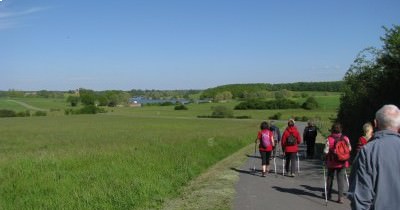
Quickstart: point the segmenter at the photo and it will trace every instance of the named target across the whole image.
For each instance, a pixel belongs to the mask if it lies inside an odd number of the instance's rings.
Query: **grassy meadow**
[[[189,104],[187,111],[175,111],[172,106],[147,106],[140,108],[109,108],[106,114],[64,116],[64,109],[68,108],[64,100],[54,99],[13,99],[37,108],[51,110],[46,117],[24,117],[0,118],[0,205],[0,209],[159,209],[166,200],[180,196],[182,187],[221,160],[253,142],[260,122],[277,112],[281,112],[283,120],[296,116],[319,117],[321,122],[327,122],[335,113],[338,103],[338,95],[315,95],[322,106],[319,110],[309,111],[300,109],[288,110],[259,110],[233,111],[236,116],[244,115],[251,116],[251,119],[211,119],[197,118],[198,115],[210,115],[212,106],[222,105],[233,108],[238,102],[230,102],[219,104]],[[23,112],[28,108],[5,98],[0,98],[0,109],[11,109]]]

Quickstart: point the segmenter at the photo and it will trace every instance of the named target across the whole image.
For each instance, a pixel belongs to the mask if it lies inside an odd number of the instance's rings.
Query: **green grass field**
[[[73,209],[113,209],[158,208],[165,199],[178,195],[180,187],[218,161],[251,142],[257,125],[252,121],[195,119],[139,118],[128,116],[96,115],[90,116],[45,117],[27,118],[0,118],[0,149],[2,156],[0,163],[0,201],[2,209],[35,209],[39,208],[52,209],[68,208]]]
[[[172,106],[163,107],[153,106],[138,108],[109,108],[106,114],[63,116],[63,109],[67,107],[65,101],[49,99],[29,99],[22,102],[41,109],[60,109],[45,117],[26,117],[0,118],[0,205],[0,209],[155,209],[160,208],[165,201],[180,195],[182,187],[213,165],[238,150],[253,142],[260,123],[276,112],[281,112],[283,121],[292,116],[320,116],[322,122],[334,115],[338,102],[338,96],[316,96],[323,106],[314,112],[300,109],[290,110],[262,110],[234,111],[235,116],[244,115],[253,117],[245,120],[231,119],[211,119],[197,118],[198,115],[210,115],[212,106],[222,105],[233,108],[238,102],[218,104],[190,104],[187,111],[175,111]],[[21,108],[19,104],[0,98],[0,108],[24,111],[26,107]]]

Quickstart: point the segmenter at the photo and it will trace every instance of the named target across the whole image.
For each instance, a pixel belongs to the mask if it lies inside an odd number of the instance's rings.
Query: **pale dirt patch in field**
[[[252,154],[253,144],[250,145],[240,150],[232,155],[217,163],[204,173],[190,183],[183,189],[180,197],[165,202],[163,209],[169,210],[184,209],[231,209],[235,193],[235,184],[239,178],[239,173],[231,168],[238,168],[243,165],[244,161],[248,158],[245,154]]]

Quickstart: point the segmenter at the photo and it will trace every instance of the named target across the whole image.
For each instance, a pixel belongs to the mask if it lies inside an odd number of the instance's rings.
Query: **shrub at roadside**
[[[279,112],[277,113],[276,113],[273,115],[269,117],[269,119],[274,120],[280,120],[282,115],[283,114]]]

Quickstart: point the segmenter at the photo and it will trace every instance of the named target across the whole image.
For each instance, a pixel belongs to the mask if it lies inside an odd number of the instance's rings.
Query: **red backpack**
[[[343,134],[339,139],[335,139],[334,150],[334,152],[336,160],[341,161],[346,161],[350,159],[350,150],[345,139],[343,138]]]

